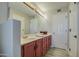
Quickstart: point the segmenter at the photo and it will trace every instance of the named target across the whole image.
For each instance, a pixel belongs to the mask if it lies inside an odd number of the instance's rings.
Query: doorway
[[[52,39],[53,37],[52,41],[53,45],[51,46],[63,49],[68,49],[68,14],[65,12],[60,12],[58,13],[54,15],[53,14],[52,25]]]

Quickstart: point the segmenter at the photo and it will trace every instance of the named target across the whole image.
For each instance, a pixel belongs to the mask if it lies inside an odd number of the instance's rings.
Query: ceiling
[[[30,3],[35,4],[33,5],[39,8],[44,12],[51,12],[61,8],[68,7],[68,4],[70,3],[66,2],[32,2]],[[32,10],[26,6],[21,2],[10,2],[9,5],[9,7],[13,8],[24,13],[28,14],[29,16],[33,16],[37,14]]]
[[[28,15],[31,16],[33,16],[37,14],[28,7],[21,2],[10,2],[9,4],[9,8],[10,7],[13,9],[23,13]]]
[[[32,2],[35,4],[43,11],[46,12],[44,11],[49,11],[50,12],[61,8],[68,7],[68,4],[70,3],[66,2]]]

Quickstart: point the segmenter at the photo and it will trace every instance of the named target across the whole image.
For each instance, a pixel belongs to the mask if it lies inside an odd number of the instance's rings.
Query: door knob
[[[74,35],[74,38],[77,38],[77,35]]]

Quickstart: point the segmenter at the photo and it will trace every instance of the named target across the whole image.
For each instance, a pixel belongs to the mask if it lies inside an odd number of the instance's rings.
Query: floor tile
[[[69,56],[68,52],[64,49],[56,48],[50,48],[45,56],[46,57],[69,57]]]

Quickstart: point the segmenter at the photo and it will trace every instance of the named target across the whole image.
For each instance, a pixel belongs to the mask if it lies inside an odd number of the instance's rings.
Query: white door
[[[77,10],[77,6],[73,3],[71,3],[70,7],[71,13],[69,13],[69,21],[70,19],[69,24],[70,26],[69,27],[71,30],[71,32],[69,32],[69,44],[70,52],[70,56],[77,56],[77,38],[73,37],[76,36],[78,36],[77,25],[77,12],[78,14]]]
[[[77,44],[77,55],[79,58],[79,3],[78,6],[78,16],[77,14],[78,18],[77,24],[78,28],[78,33]]]
[[[62,12],[58,13],[55,15],[53,15],[52,24],[52,28],[53,42],[53,46],[58,48],[67,49],[67,45],[68,35],[68,20],[67,13],[64,12],[60,13]]]

